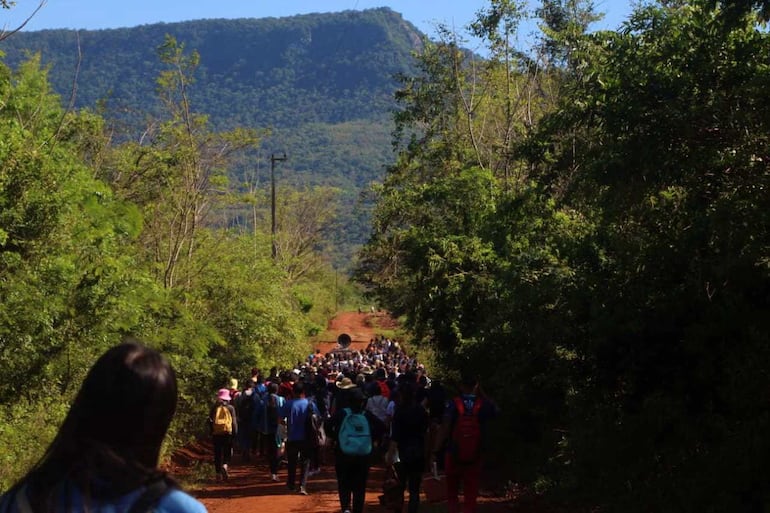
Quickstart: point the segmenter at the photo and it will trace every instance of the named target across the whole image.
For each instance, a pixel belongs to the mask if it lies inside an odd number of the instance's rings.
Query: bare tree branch
[[[36,8],[22,23],[12,30],[8,31],[4,28],[0,31],[0,41],[4,40],[11,36],[25,27],[28,22],[47,4],[47,0],[41,0]],[[10,7],[16,3],[9,0],[0,0],[0,6],[5,9],[9,9]]]

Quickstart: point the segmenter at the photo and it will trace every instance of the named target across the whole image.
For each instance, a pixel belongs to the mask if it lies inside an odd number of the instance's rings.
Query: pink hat
[[[219,390],[217,396],[219,400],[226,401],[230,401],[231,399],[230,391],[228,389],[224,388]]]

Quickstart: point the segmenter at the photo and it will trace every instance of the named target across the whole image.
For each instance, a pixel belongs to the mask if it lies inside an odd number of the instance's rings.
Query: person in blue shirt
[[[93,513],[127,511],[134,505],[141,504],[144,510],[152,509],[158,513],[207,513],[203,505],[180,489],[176,483],[157,467],[161,445],[175,411],[177,400],[177,385],[174,371],[161,354],[138,343],[132,342],[112,347],[100,357],[89,371],[58,433],[42,458],[27,474],[0,498],[0,513]]]
[[[276,482],[279,480],[277,475],[279,463],[279,449],[284,441],[280,436],[280,431],[279,427],[281,418],[280,415],[285,403],[285,399],[277,394],[278,390],[278,383],[269,383],[266,394],[255,407],[254,412],[253,422],[262,435],[262,453],[267,457],[270,470],[271,479]]]
[[[305,397],[305,385],[301,380],[293,384],[293,399],[286,402],[281,411],[280,417],[286,418],[287,428],[286,454],[287,460],[287,488],[292,492],[295,488],[297,465],[300,465],[300,485],[299,494],[308,495],[306,487],[312,448],[305,429],[309,410],[319,415],[318,408]]]

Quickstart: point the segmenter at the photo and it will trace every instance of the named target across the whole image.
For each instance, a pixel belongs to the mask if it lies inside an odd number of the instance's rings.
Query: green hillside
[[[412,51],[420,47],[423,35],[399,14],[387,8],[264,19],[204,20],[95,31],[51,30],[19,33],[0,43],[5,62],[14,69],[32,53],[40,52],[44,64],[50,66],[49,79],[65,105],[74,97],[74,108],[100,108],[113,125],[118,138],[136,139],[160,106],[155,93],[155,80],[162,68],[156,52],[167,33],[201,58],[190,93],[193,111],[208,114],[215,129],[227,129],[237,126],[269,129],[271,135],[262,142],[261,163],[250,160],[231,172],[235,181],[261,167],[269,172],[269,155],[273,152],[287,152],[289,159],[280,166],[281,183],[297,185],[328,185],[341,188],[352,202],[364,186],[379,178],[392,157],[390,140],[395,74],[413,71]],[[349,240],[353,232],[361,243],[369,215],[349,211],[340,224],[346,234],[332,237],[335,241]]]

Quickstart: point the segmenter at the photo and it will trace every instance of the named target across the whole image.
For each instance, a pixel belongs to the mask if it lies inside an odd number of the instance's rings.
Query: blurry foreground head
[[[177,399],[177,386],[174,370],[160,353],[135,342],[129,342],[113,347],[104,353],[90,369],[58,433],[42,459],[18,485],[26,484],[35,511],[52,511],[52,502],[61,492],[61,487],[75,486],[86,496],[97,498],[115,497],[163,474],[157,468],[161,445],[175,411]]]
[[[78,451],[91,444],[106,446],[121,457],[134,460],[146,467],[156,467],[161,444],[175,412],[177,399],[177,387],[175,373],[163,356],[159,352],[131,341],[111,348],[98,359],[87,375],[54,444],[62,445],[61,450],[74,449]]]

